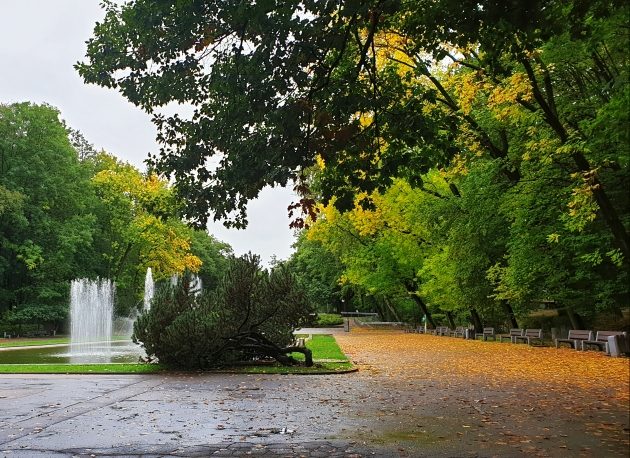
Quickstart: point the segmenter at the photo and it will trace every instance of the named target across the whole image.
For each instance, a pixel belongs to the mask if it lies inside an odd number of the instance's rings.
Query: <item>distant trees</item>
[[[191,230],[179,217],[180,204],[166,181],[153,174],[144,175],[136,169],[103,152],[96,152],[80,133],[68,129],[59,118],[59,112],[50,106],[21,103],[10,105],[0,105],[0,314],[11,323],[36,323],[58,328],[67,315],[69,281],[75,278],[100,276],[114,279],[118,286],[118,312],[125,314],[139,303],[146,267],[152,267],[156,279],[163,279],[185,270],[202,271],[210,286],[222,274],[230,248],[202,231]]]

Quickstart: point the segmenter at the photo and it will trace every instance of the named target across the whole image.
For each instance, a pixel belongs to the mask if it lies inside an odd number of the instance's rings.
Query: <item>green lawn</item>
[[[226,372],[272,374],[312,374],[341,373],[354,370],[354,366],[341,351],[334,338],[329,335],[314,335],[306,344],[308,348],[312,350],[315,363],[313,367],[295,366],[282,366],[277,364],[261,365],[251,365],[220,369],[210,372]],[[168,370],[159,364],[124,364],[114,363],[112,364],[86,364],[82,365],[66,364],[0,364],[0,373],[40,373],[79,374],[140,374],[155,373]],[[19,341],[21,345],[10,345],[14,346],[24,346],[31,342],[36,342],[29,345],[49,345],[57,343],[67,343],[68,338],[62,338],[27,341]],[[292,355],[297,359],[303,361],[304,357],[300,352]],[[344,362],[328,362],[324,360],[335,360]],[[50,342],[45,344],[40,342]]]
[[[315,363],[313,367],[295,366],[282,366],[278,365],[260,366],[247,366],[236,369],[234,372],[256,374],[312,374],[316,375],[319,374],[342,373],[348,372],[356,370],[352,363],[348,362],[342,363],[324,363]]]
[[[78,374],[141,374],[161,372],[165,369],[157,364],[141,364],[137,363],[133,364],[119,364],[113,363],[111,364],[86,364],[82,365],[68,364],[0,364],[0,373],[26,373],[30,374],[35,373]]]
[[[306,346],[312,351],[314,360],[339,360],[348,361],[346,355],[342,352],[333,336],[329,335],[313,335],[312,338],[306,341]],[[304,356],[300,353],[295,353],[291,355],[297,359],[303,360]]]
[[[10,339],[0,342],[0,347],[6,348],[7,347],[39,346],[42,345],[69,344],[71,338],[67,337],[55,337],[51,338],[29,339]]]

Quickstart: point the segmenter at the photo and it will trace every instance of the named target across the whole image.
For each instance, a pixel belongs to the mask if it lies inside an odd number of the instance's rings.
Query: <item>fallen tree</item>
[[[225,276],[214,292],[208,294],[191,290],[189,276],[185,275],[174,285],[166,284],[159,288],[149,310],[144,312],[137,320],[134,326],[133,340],[144,347],[149,358],[156,359],[166,365],[188,369],[203,369],[244,362],[259,361],[272,358],[284,365],[304,364],[308,366],[312,365],[312,355],[310,350],[294,343],[293,330],[306,324],[312,311],[302,291],[291,274],[281,265],[269,271],[261,269],[259,258],[253,255],[248,255],[238,258],[232,258]],[[296,351],[305,355],[305,361],[301,363],[290,355]]]

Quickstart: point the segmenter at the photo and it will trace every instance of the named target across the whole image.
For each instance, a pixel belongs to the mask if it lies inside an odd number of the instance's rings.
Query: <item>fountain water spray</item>
[[[111,343],[115,287],[111,280],[104,279],[90,280],[85,278],[71,281],[70,304],[71,326],[71,337],[70,356],[77,356],[95,354],[109,354],[111,350]]]
[[[150,310],[151,305],[151,301],[154,295],[154,289],[155,287],[152,275],[152,268],[148,266],[145,278],[144,293],[144,301],[143,303],[144,311]]]
[[[190,279],[189,288],[192,293],[198,296],[202,292],[203,288],[202,280],[199,276],[195,274],[191,274]],[[175,274],[171,276],[170,281],[171,286],[176,287],[181,278],[179,274]]]

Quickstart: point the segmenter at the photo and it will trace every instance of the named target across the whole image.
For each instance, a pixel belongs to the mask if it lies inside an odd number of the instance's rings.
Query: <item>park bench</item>
[[[520,340],[526,341],[528,345],[532,345],[532,340],[539,340],[542,344],[542,329],[526,329],[522,336],[515,336],[513,342],[516,343]]]
[[[433,330],[430,332],[434,335],[441,336],[448,335],[449,333],[449,328],[445,326],[438,326]]]
[[[453,337],[465,337],[465,328],[462,326],[458,326],[455,330],[451,331],[450,331],[449,335]]]
[[[611,336],[619,335],[623,335],[626,333],[619,331],[597,331],[596,336],[594,340],[584,340],[581,342],[582,346],[582,350],[586,350],[588,346],[591,346],[601,348],[606,354],[610,353],[608,338]]]
[[[496,336],[494,327],[487,327],[483,328],[483,332],[477,336],[482,337],[483,342],[484,341],[488,341],[486,340],[491,337],[492,339],[496,341]]]
[[[589,330],[573,330],[569,330],[567,338],[555,338],[555,345],[557,349],[561,343],[567,343],[572,348],[576,350],[580,350],[582,346],[583,341],[593,341],[593,332]]]
[[[513,328],[515,329],[510,329],[510,330],[509,334],[502,334],[498,335],[500,342],[503,342],[504,339],[510,340],[510,342],[514,343],[515,341],[514,342],[515,337],[518,337],[523,336],[524,329],[517,329]]]

